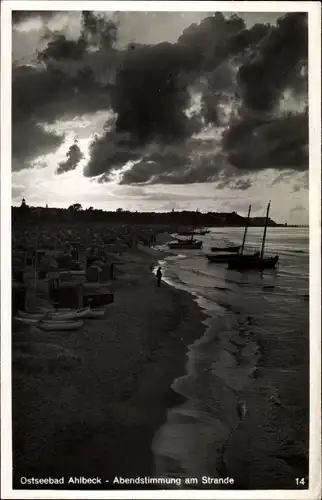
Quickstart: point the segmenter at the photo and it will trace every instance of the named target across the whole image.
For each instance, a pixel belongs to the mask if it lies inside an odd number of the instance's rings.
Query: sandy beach
[[[181,397],[171,389],[172,380],[185,373],[187,346],[203,335],[205,316],[189,294],[175,289],[164,283],[158,288],[151,272],[152,266],[160,256],[157,252],[149,254],[136,250],[124,255],[118,278],[113,284],[115,302],[109,305],[104,320],[86,320],[82,329],[75,332],[43,332],[27,327],[26,332],[13,333],[13,342],[45,343],[68,349],[65,363],[49,363],[38,361],[33,368],[13,368],[13,424],[14,488],[22,488],[20,477],[100,476],[110,481],[116,474],[128,477],[141,476],[150,476],[154,474],[154,459],[151,447],[153,436],[166,419],[167,409],[181,403]],[[116,488],[106,483],[99,488]]]

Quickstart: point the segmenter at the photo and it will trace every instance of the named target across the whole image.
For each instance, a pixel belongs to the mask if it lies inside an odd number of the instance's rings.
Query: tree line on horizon
[[[100,223],[135,224],[146,224],[172,226],[206,227],[227,226],[245,226],[246,217],[240,215],[236,212],[211,212],[203,213],[198,209],[194,211],[183,210],[179,211],[174,210],[167,212],[142,212],[126,210],[119,208],[114,211],[106,211],[92,207],[84,209],[80,203],[74,203],[67,208],[29,207],[26,203],[18,207],[12,207],[12,223],[16,224],[20,222],[33,224],[42,223],[51,223],[55,224],[64,223],[79,223],[83,222]],[[252,217],[249,224],[261,226],[264,224],[265,217]],[[269,219],[269,225],[277,225],[273,220]]]

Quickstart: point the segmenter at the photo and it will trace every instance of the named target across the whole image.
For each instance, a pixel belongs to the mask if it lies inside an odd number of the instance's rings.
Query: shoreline
[[[81,362],[62,373],[58,370],[20,373],[13,369],[14,466],[15,488],[26,488],[19,484],[19,476],[93,476],[100,475],[108,479],[114,476],[154,476],[154,455],[151,447],[154,435],[165,422],[170,408],[181,404],[186,400],[171,388],[175,379],[184,375],[188,359],[188,346],[203,335],[205,314],[189,293],[175,288],[164,282],[157,289],[151,270],[152,264],[166,253],[153,251],[149,256],[140,251],[124,255],[125,264],[121,267],[122,273],[115,282],[115,303],[108,306],[106,317],[101,321],[87,321],[81,331],[68,333],[56,332],[29,335],[32,340],[55,344],[74,352]],[[94,489],[118,489],[117,485],[107,483]],[[13,336],[13,342],[28,338],[28,333]],[[68,485],[68,489],[80,489],[75,485]],[[93,489],[93,485],[89,486],[84,485],[81,489]],[[54,488],[65,489],[67,485]],[[31,489],[40,489],[32,485]]]
[[[209,459],[199,469],[200,477],[207,472],[205,467],[210,467],[209,475],[213,475],[216,469],[220,476],[232,476],[236,480],[233,489],[271,489],[273,483],[282,489],[292,489],[294,476],[303,477],[308,481],[308,396],[305,386],[309,387],[308,367],[308,345],[299,325],[297,334],[284,337],[273,331],[266,331],[249,316],[238,313],[237,325],[229,331],[216,331],[209,322],[203,337],[194,343],[192,350],[196,349],[196,356],[192,355],[188,362],[187,375],[177,380],[175,389],[185,397],[186,401],[178,408],[172,408],[169,412],[167,423],[160,429],[155,441],[156,452],[160,452],[160,471],[166,471],[169,463],[172,471],[175,463],[191,477],[198,477],[198,466],[202,461],[201,450],[197,451],[201,440],[200,432],[207,432],[207,416],[212,419],[211,431],[205,441],[204,446],[213,439],[213,449],[208,455]],[[198,370],[197,365],[206,353],[208,340],[215,352],[211,367],[206,363]],[[201,403],[211,396],[201,391],[204,386],[216,388],[216,400],[207,408]],[[297,395],[287,390],[294,385],[301,388]],[[209,369],[213,375],[208,380],[205,374]],[[298,345],[297,351],[291,349],[295,341]],[[198,454],[195,461],[186,458]],[[216,406],[220,407],[220,419]],[[216,448],[218,452],[216,460],[214,456]],[[300,407],[302,415],[296,414]],[[186,426],[186,432],[182,431],[182,426]],[[193,434],[199,438],[194,441]],[[205,344],[205,351],[200,345]]]

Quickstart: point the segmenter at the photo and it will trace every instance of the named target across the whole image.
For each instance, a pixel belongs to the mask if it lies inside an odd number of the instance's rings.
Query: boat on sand
[[[207,254],[206,257],[210,263],[224,263],[229,264],[230,262],[235,260],[237,256],[242,256],[243,260],[252,259],[258,255],[256,254],[247,255],[243,254],[247,231],[249,225],[249,221],[251,209],[250,205],[249,208],[246,222],[244,232],[242,243],[241,245],[234,245],[223,247],[211,247],[212,254]],[[220,253],[225,252],[227,253]]]
[[[40,320],[37,324],[38,327],[43,330],[48,331],[71,331],[76,330],[82,327],[83,326],[83,322],[82,320],[70,321],[50,321]]]
[[[64,330],[62,331],[70,330],[75,330],[83,326],[83,320],[76,320],[72,321],[68,320],[63,321],[61,320],[49,320],[34,318],[26,318],[14,317],[13,319],[18,321],[24,324],[32,325],[43,330],[50,331]]]
[[[279,260],[279,256],[277,255],[273,257],[262,258],[254,256],[248,259],[243,258],[239,259],[238,256],[231,260],[228,264],[228,269],[236,269],[240,270],[247,269],[261,270],[266,269],[271,269],[275,268]]]
[[[225,252],[238,253],[240,249],[240,245],[238,245],[236,246],[217,247],[211,247],[211,251],[214,252]]]
[[[202,247],[203,242],[201,241],[196,240],[194,241],[186,240],[188,241],[180,241],[172,242],[168,243],[168,247],[171,249],[186,249],[184,250],[193,249],[201,249]]]
[[[275,268],[279,260],[278,254],[273,257],[264,257],[264,253],[266,237],[268,222],[270,206],[270,201],[267,207],[264,230],[262,241],[261,252],[257,252],[252,258],[245,258],[242,252],[233,259],[228,262],[228,269],[243,270],[247,269],[252,270],[258,270],[271,269]],[[242,248],[243,250],[246,237],[246,231],[245,231]]]
[[[83,319],[90,319],[103,317],[106,311],[106,308],[93,309],[89,306],[81,309],[56,309],[33,313],[22,311],[18,311],[19,317],[23,319],[38,320],[61,321]]]
[[[220,253],[216,254],[206,254],[206,257],[210,263],[228,263],[236,259],[236,254],[232,253]],[[244,255],[243,257],[245,260],[254,258],[254,255]]]

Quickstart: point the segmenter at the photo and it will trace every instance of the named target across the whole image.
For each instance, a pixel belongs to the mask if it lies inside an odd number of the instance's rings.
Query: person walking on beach
[[[160,287],[162,275],[161,267],[160,266],[157,270],[156,274],[157,286]]]

